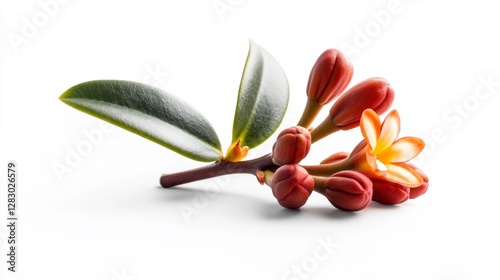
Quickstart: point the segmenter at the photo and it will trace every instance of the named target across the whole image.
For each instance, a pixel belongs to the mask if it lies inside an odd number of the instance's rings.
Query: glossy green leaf
[[[218,138],[212,126],[204,116],[184,101],[164,91],[149,85],[129,81],[111,80],[97,80],[82,83],[72,87],[62,94],[59,98],[66,104],[91,115],[109,122],[175,151],[189,158],[200,161],[214,161],[222,158],[221,146]]]
[[[251,148],[258,146],[273,134],[283,119],[288,104],[289,94],[288,80],[282,68],[273,56],[263,48],[250,40],[250,46],[240,85],[233,126],[232,144],[241,141],[241,146],[247,146]]]

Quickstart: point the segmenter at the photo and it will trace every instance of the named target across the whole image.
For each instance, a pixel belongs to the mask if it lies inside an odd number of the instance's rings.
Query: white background
[[[500,212],[498,174],[498,127],[500,98],[499,5],[492,1],[211,1],[39,1],[1,1],[0,92],[1,181],[1,279],[103,279],[107,280],[186,279],[431,279],[441,280],[500,279]],[[352,84],[376,75],[388,79],[396,90],[394,106],[401,114],[403,135],[420,136],[428,145],[416,162],[430,177],[430,189],[424,196],[392,208],[374,203],[359,213],[347,213],[334,209],[325,198],[315,192],[301,211],[289,211],[278,206],[268,187],[259,185],[251,175],[228,176],[169,189],[159,188],[159,175],[201,165],[119,128],[108,128],[99,120],[68,107],[57,99],[59,95],[74,84],[95,79],[122,79],[151,83],[182,97],[204,113],[217,130],[225,150],[230,140],[230,131],[239,80],[246,55],[249,37],[273,54],[288,74],[291,90],[289,109],[282,127],[291,126],[298,120],[305,100],[305,88],[310,69],[319,54],[330,47],[347,50],[355,70]],[[17,273],[7,272],[6,169],[8,159],[18,163],[18,230]],[[332,153],[351,149],[362,138],[358,129],[337,134],[314,145],[305,162],[314,163]],[[85,133],[101,134],[79,160],[71,152],[89,143]],[[274,137],[250,154],[254,156],[269,152]],[[58,175],[53,166],[67,165],[68,171]]]

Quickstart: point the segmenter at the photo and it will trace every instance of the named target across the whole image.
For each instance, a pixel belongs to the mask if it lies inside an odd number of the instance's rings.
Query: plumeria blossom
[[[364,141],[359,144],[354,150],[349,160],[352,165],[361,172],[371,177],[378,178],[385,178],[386,180],[398,183],[408,187],[419,187],[423,182],[423,178],[411,165],[406,162],[417,156],[423,149],[425,144],[420,138],[414,137],[404,137],[397,139],[400,129],[400,120],[398,112],[394,110],[389,113],[382,124],[376,112],[371,109],[368,109],[363,112],[360,122],[360,126]]]

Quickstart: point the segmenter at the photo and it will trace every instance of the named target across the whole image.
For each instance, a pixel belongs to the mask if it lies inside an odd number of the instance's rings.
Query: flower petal
[[[375,147],[373,147],[372,154],[376,156],[392,145],[397,138],[400,131],[400,119],[397,110],[392,110],[388,115],[381,126],[380,134],[379,138]]]
[[[399,139],[391,146],[377,155],[377,159],[384,163],[392,163],[405,162],[410,160],[417,156],[423,149],[425,145],[424,141],[422,139],[415,137],[403,137]]]
[[[365,139],[369,145],[369,149],[372,150],[377,144],[379,138],[380,132],[380,126],[381,128],[380,120],[376,112],[371,109],[367,109],[363,111],[360,121],[360,126],[362,134]]]
[[[386,165],[388,169],[386,175],[386,179],[390,181],[396,182],[408,187],[417,187],[421,185],[423,181],[422,177],[411,167],[404,163],[394,163]]]
[[[368,174],[367,176],[371,175],[380,176],[385,176],[387,170],[383,170],[379,169],[377,162],[377,160],[370,152],[366,152],[366,164],[364,169],[365,170],[360,170],[363,174],[363,171],[364,171],[365,175]]]

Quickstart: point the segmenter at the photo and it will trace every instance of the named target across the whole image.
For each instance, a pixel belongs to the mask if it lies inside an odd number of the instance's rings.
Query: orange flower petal
[[[379,138],[380,132],[380,126],[381,128],[380,120],[376,112],[371,109],[367,109],[363,111],[360,121],[360,126],[362,134],[365,139],[369,145],[369,149],[372,150],[377,144]]]
[[[405,162],[410,160],[417,156],[423,149],[425,145],[424,141],[422,139],[415,137],[403,137],[399,139],[391,146],[377,155],[377,159],[386,164],[391,163]]]
[[[366,163],[365,170],[361,170],[361,172],[365,171],[364,173],[368,174],[372,174],[378,176],[385,176],[386,172],[386,170],[380,170],[378,167],[377,160],[370,152],[366,152]]]
[[[386,175],[386,179],[390,181],[396,182],[408,187],[417,187],[421,185],[423,181],[422,177],[411,167],[404,163],[394,163],[386,165],[388,169]]]
[[[385,150],[391,146],[397,138],[400,131],[400,120],[398,112],[396,110],[392,110],[388,115],[381,126],[380,134],[379,138],[375,147],[373,147],[372,154],[377,155]]]

